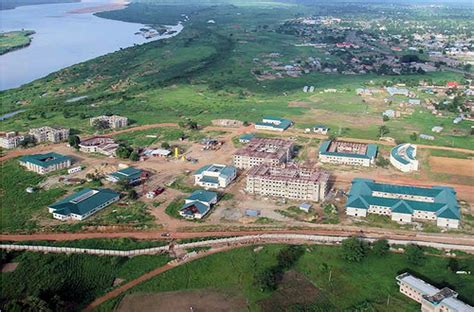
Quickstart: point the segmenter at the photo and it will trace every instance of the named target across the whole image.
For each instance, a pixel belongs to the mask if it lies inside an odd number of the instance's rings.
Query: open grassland
[[[21,31],[14,31],[2,33],[0,35],[0,55],[22,48],[28,46],[31,42],[30,36],[36,32],[29,30],[23,30]]]
[[[409,264],[403,254],[391,253],[385,256],[370,255],[360,263],[349,263],[341,258],[341,251],[340,247],[311,246],[296,264],[295,270],[303,274],[318,290],[319,294],[315,302],[304,304],[293,304],[288,310],[335,311],[353,311],[362,309],[381,311],[418,311],[419,307],[417,303],[400,294],[395,279],[396,275],[407,270],[438,286],[449,285],[457,291],[464,300],[470,300],[470,295],[474,290],[473,277],[456,275],[447,269],[449,259],[437,256],[428,256],[424,264],[417,266]],[[217,290],[222,293],[239,294],[246,297],[249,311],[265,311],[268,298],[274,298],[275,292],[261,292],[255,284],[255,276],[276,263],[276,255],[283,246],[269,245],[258,251],[254,251],[254,247],[247,247],[209,256],[171,270],[137,286],[127,293],[140,294],[162,292],[207,289]],[[110,311],[120,303],[121,298],[108,301],[98,308],[97,311]],[[474,268],[474,260],[471,256],[457,260],[463,268]]]
[[[174,38],[132,47],[86,62],[72,66],[18,89],[2,92],[2,113],[26,108],[26,111],[4,121],[0,130],[25,130],[30,127],[48,124],[66,125],[84,133],[91,133],[88,117],[107,113],[113,113],[129,117],[135,125],[163,122],[177,122],[190,118],[204,125],[217,118],[230,118],[254,122],[266,115],[287,117],[296,121],[296,127],[303,128],[322,123],[327,124],[334,133],[342,136],[371,139],[377,138],[379,126],[383,124],[381,112],[392,107],[382,101],[385,95],[379,94],[369,101],[357,96],[354,89],[366,86],[375,88],[400,82],[412,85],[420,79],[431,79],[436,83],[462,79],[462,74],[443,72],[404,76],[350,75],[311,73],[300,77],[269,80],[257,80],[253,73],[255,66],[254,59],[261,59],[274,52],[281,53],[283,62],[320,56],[315,48],[293,46],[299,39],[275,31],[283,21],[298,15],[311,13],[313,9],[294,5],[280,6],[270,2],[261,7],[253,6],[254,1],[243,1],[251,6],[216,6],[192,5],[186,6],[156,5],[148,1],[130,4],[125,10],[100,13],[102,17],[156,25],[177,23],[185,13],[190,18],[181,34]],[[436,140],[422,143],[469,148],[474,148],[469,132],[472,122],[465,121],[457,125],[451,124],[454,114],[439,118],[422,109],[409,116],[391,120],[385,123],[390,131],[389,136],[401,141],[410,141],[412,132],[429,133],[434,125],[443,125],[446,131],[436,135]],[[147,145],[156,141],[151,138],[142,138],[134,143]],[[314,93],[302,93],[304,85],[313,85],[316,89]],[[78,96],[88,96],[78,102],[70,103],[65,101]],[[337,93],[324,93],[327,88],[337,88]],[[206,23],[212,18],[216,24]]]
[[[140,256],[131,258],[121,257],[112,257],[85,255],[44,254],[24,252],[24,253],[2,254],[2,264],[6,262],[20,263],[14,272],[2,273],[2,291],[0,295],[0,304],[5,311],[18,311],[23,310],[38,311],[38,306],[27,309],[22,301],[28,300],[32,301],[30,297],[43,301],[41,305],[48,308],[41,311],[80,311],[83,306],[98,296],[113,288],[115,279],[121,279],[122,283],[135,278],[169,261],[168,257],[164,255]]]
[[[22,231],[29,231],[38,227],[37,216],[46,210],[46,206],[52,203],[64,193],[64,190],[58,188],[46,190],[38,190],[31,194],[25,191],[26,187],[35,186],[46,178],[40,175],[24,170],[18,163],[16,159],[1,163],[0,195],[1,217],[0,227],[1,232]]]

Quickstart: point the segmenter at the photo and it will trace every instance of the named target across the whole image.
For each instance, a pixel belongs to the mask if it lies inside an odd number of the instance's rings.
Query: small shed
[[[310,203],[302,203],[301,205],[300,203],[299,209],[307,213],[308,213],[312,206]]]
[[[251,217],[256,217],[260,216],[261,213],[260,210],[246,209],[245,211],[245,215]]]

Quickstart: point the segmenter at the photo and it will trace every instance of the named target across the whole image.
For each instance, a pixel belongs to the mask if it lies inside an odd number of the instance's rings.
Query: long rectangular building
[[[356,166],[363,166],[368,167],[374,164],[377,153],[377,145],[353,142],[339,141],[334,140],[332,141],[326,141],[321,144],[319,152],[319,162]]]
[[[396,279],[401,293],[421,304],[421,311],[432,312],[474,312],[474,308],[458,299],[458,294],[451,289],[446,287],[439,289],[424,281],[408,273],[404,273],[396,277]]]
[[[415,220],[435,221],[438,227],[458,228],[460,221],[460,209],[456,197],[456,193],[453,188],[442,186],[434,186],[430,188],[378,183],[373,180],[356,178],[352,182],[351,188],[346,205],[346,214],[351,216],[364,217],[371,213],[381,215],[390,216],[393,221],[404,223],[409,223]]]
[[[19,161],[20,165],[25,166],[28,170],[33,171],[39,174],[46,174],[54,171],[59,170],[70,167],[72,162],[72,158],[67,156],[52,152],[44,154],[27,155],[20,158]]]
[[[293,142],[287,140],[271,138],[252,138],[246,146],[236,151],[233,157],[233,162],[234,166],[240,169],[246,169],[263,164],[268,164],[274,166],[286,163],[292,158],[294,146]]]
[[[253,168],[248,172],[245,189],[248,193],[266,196],[279,197],[297,200],[304,200],[319,201],[324,200],[327,192],[329,176],[327,172],[310,168],[306,168],[293,164],[282,167],[273,167],[267,164],[262,164]]]
[[[61,142],[62,141],[66,141],[68,138],[70,133],[70,129],[61,127],[54,127],[44,126],[46,127],[34,128],[29,130],[29,134],[34,137],[37,143],[40,143],[48,141],[55,143]]]

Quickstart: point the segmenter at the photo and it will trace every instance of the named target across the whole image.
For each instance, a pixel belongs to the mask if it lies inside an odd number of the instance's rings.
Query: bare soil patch
[[[18,263],[7,263],[5,264],[4,264],[1,270],[2,273],[11,272],[15,271],[17,267],[20,264]]]
[[[263,312],[288,311],[290,307],[297,304],[304,305],[310,304],[316,301],[320,294],[320,290],[316,287],[301,273],[294,271],[289,271],[284,274],[283,279],[278,290],[270,297],[259,302]]]
[[[211,289],[205,289],[194,291],[182,291],[168,292],[149,294],[144,293],[128,295],[121,301],[117,311],[122,312],[167,312],[171,311],[176,312],[189,312],[192,306],[194,312],[204,311],[208,312],[241,311],[246,310],[246,300],[242,296],[234,294],[226,293]]]
[[[429,160],[431,171],[439,173],[445,173],[465,176],[474,177],[474,159],[458,159],[454,158],[444,157],[430,156]]]
[[[311,103],[307,102],[299,101],[291,101],[288,103],[288,107],[296,107],[309,108],[311,107]]]

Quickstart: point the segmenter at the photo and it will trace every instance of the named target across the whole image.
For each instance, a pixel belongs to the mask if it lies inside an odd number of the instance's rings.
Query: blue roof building
[[[460,210],[456,197],[456,193],[453,188],[442,186],[434,186],[430,188],[390,184],[376,183],[374,180],[357,178],[352,181],[352,185],[346,205],[346,213],[351,216],[364,217],[371,213],[390,216],[392,220],[404,223],[408,223],[414,220],[420,220],[435,221],[439,227],[459,228]]]
[[[20,158],[19,161],[20,165],[24,166],[29,170],[40,174],[44,174],[58,170],[70,167],[72,162],[72,158],[67,156],[52,152],[44,154],[27,155]]]
[[[252,133],[245,133],[247,134],[242,134],[239,138],[239,142],[244,144],[249,143],[251,139],[255,138],[255,135]]]
[[[324,163],[329,163],[356,166],[363,166],[368,167],[374,164],[378,149],[377,145],[354,142],[338,141],[332,140],[334,141],[325,141],[321,144],[319,152],[319,160]]]
[[[83,220],[91,215],[115,202],[119,200],[120,194],[109,189],[94,189],[86,188],[55,203],[48,206],[49,212],[52,213],[54,218],[61,220],[73,219],[78,220]]]
[[[396,146],[391,150],[390,157],[390,161],[393,166],[403,172],[417,171],[419,164],[416,158],[416,153],[417,149],[416,146],[408,143],[404,143],[406,144],[401,144]]]
[[[218,193],[204,190],[197,190],[192,193],[189,197],[185,199],[185,203],[180,210],[179,213],[182,217],[189,219],[200,219],[204,217],[208,213],[210,209],[213,204],[217,203],[217,194]]]
[[[116,183],[122,180],[127,180],[129,184],[135,184],[141,181],[141,177],[143,172],[143,170],[132,167],[129,167],[122,169],[107,175],[106,178],[109,182]]]
[[[225,188],[237,177],[237,171],[236,167],[217,164],[211,164],[202,167],[194,173],[195,180],[195,184],[200,186],[206,189],[210,189]]]
[[[289,127],[293,125],[293,121],[287,119],[275,117],[268,116],[263,118],[261,122],[257,122],[255,125],[255,129],[265,130],[278,131],[282,132],[289,128]]]

